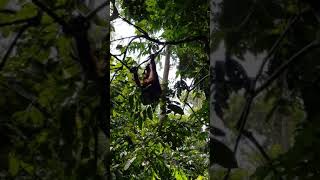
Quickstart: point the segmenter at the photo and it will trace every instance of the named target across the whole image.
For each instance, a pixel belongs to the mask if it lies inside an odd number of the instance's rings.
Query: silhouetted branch
[[[298,59],[298,57],[302,55],[308,51],[314,48],[316,48],[320,46],[320,43],[316,40],[315,40],[313,41],[301,49],[292,56],[277,69],[275,71],[262,85],[255,90],[254,95],[255,96],[257,95],[267,87],[276,79],[277,79],[279,75],[286,71],[283,71],[296,60]]]
[[[252,132],[249,131],[244,129],[243,131],[243,135],[249,139],[257,148],[266,161],[269,163],[272,170],[275,174],[279,174],[280,173],[276,170],[277,169],[273,167],[271,163],[271,159],[264,149],[259,143],[255,137],[254,137]],[[282,178],[280,175],[280,180],[282,180]]]
[[[112,58],[113,57],[117,60],[124,66],[128,69],[130,70],[130,67],[124,62],[119,58],[118,59],[117,55],[115,55],[111,54]]]
[[[62,26],[65,27],[67,27],[67,23],[61,18],[50,9],[44,4],[41,1],[37,0],[32,0],[32,2],[42,10],[45,12],[58,23]]]
[[[33,17],[31,18],[29,18],[17,20],[10,22],[6,22],[0,23],[0,27],[8,26],[12,25],[16,25],[29,22],[29,21],[33,19]]]
[[[264,157],[266,161],[270,162],[271,159],[260,144],[259,143],[253,135],[252,132],[249,131],[244,129],[243,131],[243,135],[249,139],[257,148],[260,152],[263,157]]]
[[[195,88],[203,81],[208,77],[209,77],[209,74],[207,74],[207,75],[201,78],[197,83],[193,85],[194,86],[187,91],[191,91]]]
[[[207,37],[202,35],[190,37],[187,37],[180,40],[172,41],[161,41],[157,39],[151,38],[147,32],[140,27],[134,24],[128,20],[122,17],[120,17],[121,19],[134,27],[141,33],[142,33],[142,37],[152,42],[156,43],[160,45],[176,45],[180,44],[185,43],[196,41],[201,41],[205,43],[206,45],[208,42]]]
[[[122,66],[116,69],[110,81],[111,84],[112,82],[113,81],[115,77],[118,72],[119,71],[123,69],[123,64]]]
[[[116,7],[115,2],[116,1],[112,0],[111,1],[113,5],[113,11],[111,16],[110,17],[110,21],[112,21],[118,18],[119,17],[119,13]]]
[[[120,41],[126,39],[133,38],[137,36],[135,34],[134,36],[130,36],[117,39],[109,41],[111,42]]]
[[[9,9],[2,9],[1,8],[0,13],[7,14],[16,14],[16,11]]]
[[[12,51],[18,40],[21,36],[27,29],[30,25],[28,24],[23,26],[22,26],[20,30],[17,34],[16,36],[12,42],[3,58],[0,64],[0,71],[2,70],[6,63],[6,62],[10,55]]]
[[[292,25],[296,23],[300,16],[301,15],[295,15],[290,21],[289,23],[278,39],[276,41],[268,52],[267,56],[264,58],[262,63],[255,78],[255,85],[256,83],[262,74],[264,68],[266,63],[270,60],[272,56],[271,56],[278,47],[280,43],[284,38],[289,31],[292,26]]]
[[[89,13],[86,17],[87,21],[88,20],[94,17],[97,13],[98,12],[108,5],[109,3],[109,1],[106,1],[104,2],[95,9]]]

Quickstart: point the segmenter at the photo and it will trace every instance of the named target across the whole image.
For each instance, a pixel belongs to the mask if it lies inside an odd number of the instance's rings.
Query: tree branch
[[[244,129],[243,131],[243,135],[251,141],[257,148],[266,161],[269,163],[272,170],[275,174],[279,174],[280,173],[276,170],[277,169],[273,167],[271,163],[271,159],[264,149],[259,143],[255,137],[253,136],[252,132],[249,131]],[[282,178],[280,175],[280,180],[282,180]]]
[[[120,41],[126,39],[133,38],[137,36],[135,34],[134,36],[130,36],[117,39],[109,41],[111,42]]]
[[[113,5],[113,11],[111,16],[110,17],[110,22],[118,18],[119,16],[119,14],[118,9],[117,9],[115,4],[115,0],[111,0],[111,1]]]
[[[106,1],[104,2],[95,9],[89,13],[86,17],[87,20],[89,20],[94,17],[97,13],[98,12],[103,9],[103,8],[109,4],[109,1]]]
[[[141,37],[142,36],[137,36],[131,39],[126,47],[126,48],[123,54],[123,61],[125,61],[126,55],[129,47],[133,41]]]
[[[117,68],[112,77],[110,81],[110,85],[111,84],[115,77],[118,72],[119,71],[123,69],[123,64],[121,67]]]
[[[0,71],[2,70],[6,63],[6,62],[8,59],[12,51],[18,40],[21,36],[27,29],[27,28],[31,25],[27,24],[21,27],[21,28],[12,42],[3,58],[0,64]]]
[[[10,22],[8,22],[0,23],[0,27],[8,26],[12,25],[23,24],[21,23],[26,23],[33,19],[33,17],[31,18],[29,18],[17,20]]]
[[[243,131],[243,135],[251,141],[257,148],[259,150],[261,154],[268,163],[269,161],[270,163],[271,159],[265,151],[264,149],[259,143],[253,135],[252,132],[249,131],[244,129]]]
[[[209,74],[207,74],[207,75],[201,78],[198,82],[194,84],[192,88],[188,89],[188,91],[191,91],[195,88],[203,81],[208,77],[209,77]]]
[[[50,9],[44,4],[38,0],[32,0],[32,2],[42,10],[45,12],[59,24],[64,27],[67,27],[67,23],[61,18],[57,15]]]
[[[319,47],[320,43],[316,40],[313,41],[301,49],[292,56],[275,71],[263,84],[254,91],[254,96],[256,96],[273,82],[277,77],[283,73],[285,69],[295,61],[298,57],[302,55],[308,51],[314,48],[315,48]]]
[[[128,69],[130,70],[130,67],[124,62],[115,55],[111,54],[111,56],[115,58],[124,66]]]
[[[280,36],[273,45],[269,51],[266,57],[264,58],[262,63],[255,78],[254,82],[255,84],[253,85],[256,85],[256,83],[262,74],[264,68],[266,63],[270,60],[272,56],[271,56],[278,47],[280,43],[284,38],[289,31],[292,26],[292,25],[296,23],[300,16],[301,15],[295,15],[290,21],[289,23],[285,29]]]
[[[16,14],[16,11],[9,9],[0,9],[0,13],[7,14]]]
[[[130,25],[131,25],[137,29],[137,30],[143,34],[142,37],[152,42],[156,43],[160,45],[176,45],[180,44],[185,43],[196,41],[198,40],[204,42],[206,45],[208,42],[207,37],[202,35],[197,36],[187,37],[183,39],[174,41],[161,41],[157,39],[151,38],[147,32],[140,27],[134,24],[128,20],[122,17],[120,17],[121,19]]]
[[[50,113],[46,110],[46,108],[41,105],[38,101],[37,97],[33,94],[24,89],[19,83],[14,80],[13,81],[9,81],[9,83],[1,83],[3,86],[9,90],[13,90],[16,94],[28,101],[42,113],[47,117],[51,117]]]

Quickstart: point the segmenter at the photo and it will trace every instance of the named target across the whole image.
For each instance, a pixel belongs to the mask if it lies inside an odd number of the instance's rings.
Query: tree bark
[[[166,109],[166,95],[168,87],[168,80],[170,65],[170,61],[171,49],[169,45],[166,48],[165,64],[164,67],[162,83],[162,93],[160,101],[160,110],[159,123],[158,130],[159,134],[161,134],[162,126],[164,122],[167,118]]]

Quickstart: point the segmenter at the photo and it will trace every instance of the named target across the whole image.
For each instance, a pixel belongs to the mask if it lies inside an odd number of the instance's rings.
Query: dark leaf
[[[238,165],[233,153],[226,145],[219,141],[213,138],[211,138],[210,141],[210,158],[211,164],[216,163],[214,164],[218,164],[225,168],[237,168],[238,166]]]
[[[238,62],[235,60],[230,58],[226,58],[226,63],[225,61],[226,69],[226,73],[229,78],[232,88],[235,90],[242,89],[240,88],[245,87],[248,81],[248,77],[246,72],[242,65]]]
[[[210,129],[210,133],[211,133],[216,136],[225,136],[225,132],[224,132],[220,129],[216,127],[211,126]]]
[[[152,120],[153,119],[153,115],[152,108],[150,105],[147,109],[147,114],[149,119]]]
[[[173,104],[169,104],[168,107],[168,109],[172,110],[173,112],[179,114],[183,115],[184,114],[183,109],[179,106]]]

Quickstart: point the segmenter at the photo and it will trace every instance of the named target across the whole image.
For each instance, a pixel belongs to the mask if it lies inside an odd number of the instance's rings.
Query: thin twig
[[[255,137],[254,137],[252,132],[249,131],[244,129],[243,131],[243,135],[247,138],[256,146],[260,153],[264,158],[270,166],[272,170],[275,174],[279,174],[279,173],[276,168],[273,167],[271,163],[271,159],[264,149],[259,143]],[[282,180],[282,178],[280,175],[280,179]]]
[[[133,38],[137,36],[135,35],[133,36],[125,37],[113,40],[109,41],[111,42],[120,41],[126,39]]]
[[[259,150],[261,154],[268,163],[269,161],[270,163],[271,159],[267,153],[266,153],[264,149],[259,143],[253,135],[252,132],[249,131],[244,129],[243,131],[243,135],[251,141],[257,148]]]
[[[130,70],[130,67],[124,62],[115,55],[111,54],[111,56],[115,58],[124,66],[128,69]]]
[[[305,53],[309,50],[313,48],[315,48],[319,47],[320,43],[316,40],[313,41],[301,49],[292,56],[276,70],[275,71],[262,85],[255,90],[254,95],[255,96],[256,96],[267,87],[280,75],[284,72],[286,71],[283,71],[296,60],[298,59],[298,57]]]
[[[154,56],[154,58],[158,56],[166,46],[163,46],[160,50],[153,54]],[[150,59],[150,55],[145,61],[141,62],[138,66],[139,67],[143,64],[149,61]]]
[[[117,69],[114,73],[110,81],[111,84],[112,82],[113,81],[115,77],[118,72],[119,71],[123,69],[123,64],[121,67],[117,68]]]
[[[206,75],[200,79],[197,83],[193,85],[193,87],[188,90],[191,91],[195,88],[203,81],[208,77],[209,77],[209,74]]]
[[[106,1],[104,2],[95,9],[89,13],[86,17],[87,20],[89,20],[94,17],[97,13],[98,12],[103,9],[103,8],[109,4],[109,1]]]
[[[133,41],[141,37],[139,36],[135,36],[137,37],[132,38],[127,45],[125,50],[123,54],[123,61],[125,61],[126,55],[129,48],[129,47]]]
[[[266,64],[271,58],[273,56],[271,56],[278,47],[280,44],[280,43],[284,38],[289,31],[293,24],[299,19],[300,15],[295,15],[290,21],[288,25],[287,25],[285,29],[280,36],[273,45],[269,51],[266,57],[264,58],[262,63],[255,78],[254,82],[256,85],[256,83],[262,74],[264,68]]]
[[[29,18],[17,20],[10,22],[6,22],[0,23],[0,27],[8,26],[12,25],[16,25],[29,22],[29,21],[33,19],[34,17],[30,18]]]
[[[17,34],[13,41],[9,47],[0,64],[0,71],[2,70],[6,63],[6,62],[8,59],[12,51],[18,40],[21,36],[27,29],[27,28],[31,25],[27,24],[23,26],[22,26],[20,30]]]
[[[152,42],[156,43],[160,45],[177,45],[179,44],[191,42],[199,40],[205,43],[206,45],[207,41],[207,37],[202,35],[189,37],[184,38],[180,40],[172,41],[161,41],[157,39],[151,38],[147,32],[140,27],[134,24],[128,20],[122,17],[120,17],[121,19],[130,25],[131,25],[136,28],[139,32],[143,34],[143,36],[142,37]]]
[[[9,9],[2,9],[1,8],[0,13],[7,14],[16,14],[16,11]]]
[[[32,2],[42,10],[46,12],[50,17],[54,19],[54,21],[55,21],[61,25],[61,26],[66,27],[67,27],[67,23],[61,18],[50,9],[44,4],[38,0],[32,0]]]

